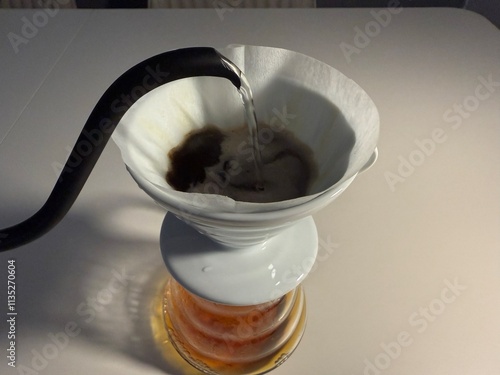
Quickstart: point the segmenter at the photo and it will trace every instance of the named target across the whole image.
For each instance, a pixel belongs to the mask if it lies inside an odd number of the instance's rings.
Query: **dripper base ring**
[[[314,266],[318,250],[318,236],[313,218],[309,216],[296,221],[290,220],[288,227],[262,243],[242,248],[232,248],[215,242],[169,212],[164,219],[160,235],[160,246],[164,262],[170,274],[187,290],[195,295],[221,304],[245,306],[266,303],[281,297],[297,287],[306,277]],[[248,238],[253,236],[255,228],[248,226],[240,233]],[[245,238],[235,237],[243,242]]]

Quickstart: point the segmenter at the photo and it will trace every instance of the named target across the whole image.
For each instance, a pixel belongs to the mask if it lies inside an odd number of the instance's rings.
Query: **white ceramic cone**
[[[160,204],[218,241],[230,243],[235,246],[246,246],[246,242],[232,241],[238,234],[230,229],[229,238],[225,239],[224,227],[231,228],[249,225],[255,232],[254,244],[281,230],[290,222],[309,215],[329,202],[324,196],[335,197],[343,190],[370,159],[376,148],[379,128],[378,112],[372,100],[357,84],[332,67],[305,55],[283,49],[251,46],[240,46],[219,51],[242,69],[251,85],[258,119],[279,128],[283,125],[313,150],[320,171],[307,196],[280,202],[266,203],[237,202],[230,198],[218,195],[184,193],[170,188],[165,178],[170,162],[167,153],[182,141],[186,134],[207,124],[214,124],[224,129],[242,125],[244,121],[243,107],[237,91],[228,80],[211,77],[190,78],[172,82],[156,89],[142,97],[125,115],[113,135],[129,171],[141,187]],[[264,232],[255,231],[257,222],[262,222]]]

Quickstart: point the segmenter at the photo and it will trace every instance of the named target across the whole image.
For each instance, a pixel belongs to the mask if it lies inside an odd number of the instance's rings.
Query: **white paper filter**
[[[312,185],[308,196],[280,202],[266,203],[235,202],[232,198],[205,194],[201,200],[196,194],[176,191],[168,185],[165,178],[169,165],[168,152],[183,141],[186,134],[210,123],[224,129],[241,126],[244,122],[243,106],[237,90],[227,79],[213,77],[188,78],[166,84],[145,95],[129,109],[112,136],[120,149],[127,168],[145,190],[155,190],[155,199],[160,202],[174,199],[181,206],[194,206],[203,201],[203,210],[217,212],[264,212],[290,207],[304,202],[327,190],[334,191],[356,174],[367,162],[375,149],[378,137],[379,119],[376,107],[367,94],[354,82],[332,67],[305,55],[283,49],[252,46],[239,46],[218,50],[225,56],[235,63],[245,74],[252,88],[258,120],[266,123],[283,124],[313,150],[318,167],[318,176]]]

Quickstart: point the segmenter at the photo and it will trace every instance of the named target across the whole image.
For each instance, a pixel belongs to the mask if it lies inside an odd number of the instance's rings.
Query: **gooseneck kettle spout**
[[[233,63],[212,48],[206,47],[195,47],[175,50],[156,55],[132,67],[117,79],[106,91],[95,106],[79,136],[54,187],[45,204],[32,216],[19,224],[0,230],[0,251],[6,251],[26,244],[40,237],[56,226],[67,213],[75,201],[114,130],[125,113],[134,102],[148,92],[162,85],[179,79],[200,76],[211,76],[225,78],[231,81],[238,90],[241,84],[241,72]],[[79,151],[83,144],[89,145],[88,136],[93,135],[92,147],[89,153],[84,156]],[[131,100],[125,105],[120,99],[126,94]],[[77,159],[79,163],[71,162]]]

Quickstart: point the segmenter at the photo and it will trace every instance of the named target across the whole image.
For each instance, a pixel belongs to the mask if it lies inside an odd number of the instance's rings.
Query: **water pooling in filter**
[[[258,123],[251,90],[248,81],[242,73],[239,93],[244,106],[246,125],[236,124],[233,128],[222,130],[215,124],[209,124],[188,134],[183,142],[169,152],[171,166],[167,174],[167,182],[176,190],[188,192],[225,195],[238,201],[266,203],[296,198],[308,194],[309,185],[316,175],[317,169],[312,150],[285,128],[273,129],[268,124]],[[260,132],[268,134],[265,140],[259,140]]]

